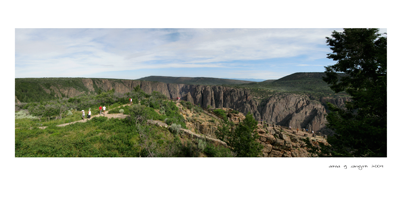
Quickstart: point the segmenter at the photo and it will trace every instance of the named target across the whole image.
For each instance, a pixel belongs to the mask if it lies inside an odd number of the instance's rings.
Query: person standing
[[[299,130],[299,129],[298,127],[297,130],[297,134]]]
[[[92,118],[91,117],[91,110],[89,108],[88,115],[88,119]]]
[[[106,106],[103,106],[103,113],[105,114],[103,114],[105,117]]]
[[[99,115],[101,115],[102,107],[101,105],[99,108]]]
[[[130,104],[132,104],[132,98],[129,99]]]
[[[82,111],[82,117],[83,121],[85,117],[85,113],[83,109]]]

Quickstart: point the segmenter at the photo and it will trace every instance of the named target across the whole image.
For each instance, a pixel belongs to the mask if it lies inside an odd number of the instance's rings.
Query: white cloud
[[[51,75],[82,76],[107,71],[117,71],[141,69],[166,68],[227,67],[226,62],[241,60],[259,60],[277,58],[288,58],[303,55],[313,58],[325,58],[328,48],[321,49],[325,44],[325,36],[331,35],[332,29],[16,29],[16,77],[27,77],[31,75],[47,76]]]

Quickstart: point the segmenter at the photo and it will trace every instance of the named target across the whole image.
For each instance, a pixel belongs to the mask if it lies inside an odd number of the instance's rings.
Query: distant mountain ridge
[[[230,79],[237,80],[247,81],[256,82],[271,81],[271,80],[260,79],[248,78],[247,78],[232,78]]]
[[[224,85],[228,84],[230,85],[243,84],[252,83],[252,81],[248,81],[229,79],[220,78],[202,77],[179,77],[159,76],[147,76],[149,77],[144,77],[136,80],[145,81],[152,81],[168,83],[180,84],[199,85]]]
[[[145,93],[150,94],[155,91],[159,92],[168,98],[175,99],[180,96],[182,99],[205,108],[231,108],[246,114],[249,112],[254,116],[256,120],[263,120],[268,122],[287,126],[312,129],[317,132],[318,131],[324,132],[326,122],[325,115],[327,114],[326,103],[329,102],[338,106],[342,106],[350,99],[347,97],[336,97],[327,92],[329,88],[320,78],[322,74],[297,73],[274,81],[255,82],[248,84],[242,84],[237,87],[214,85],[200,85],[134,80],[110,79],[88,78],[15,78],[15,101],[18,105],[21,101],[23,103],[45,101],[53,99],[76,97],[80,95],[95,94],[100,94],[103,92],[112,90],[116,93],[123,94],[133,91],[138,85]],[[183,78],[182,81],[193,81],[193,79],[201,79],[204,83],[207,78]],[[265,95],[262,99],[256,98],[254,91],[257,91]],[[314,93],[312,95],[294,93],[297,91],[309,91]],[[277,83],[278,86],[267,87],[261,84],[271,85]],[[319,84],[324,88],[317,88]],[[221,79],[212,79],[214,82]],[[243,87],[243,85],[249,85],[249,87]],[[280,90],[287,91],[281,93]],[[272,89],[277,92],[271,92]]]

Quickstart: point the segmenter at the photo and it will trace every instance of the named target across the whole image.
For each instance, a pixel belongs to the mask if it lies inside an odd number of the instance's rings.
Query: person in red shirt
[[[101,116],[102,106],[99,107],[100,113],[99,113]]]

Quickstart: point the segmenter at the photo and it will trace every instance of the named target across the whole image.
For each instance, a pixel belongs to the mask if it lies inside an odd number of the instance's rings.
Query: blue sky
[[[296,72],[324,72],[324,66],[335,64],[325,56],[331,51],[326,44],[325,37],[330,36],[333,30],[342,31],[342,29],[333,29],[318,29],[15,29],[15,78],[34,77],[96,77],[105,78],[136,79],[150,75],[165,76],[206,77],[245,79],[249,78],[258,79],[277,79]],[[386,28],[380,30],[386,33]]]

